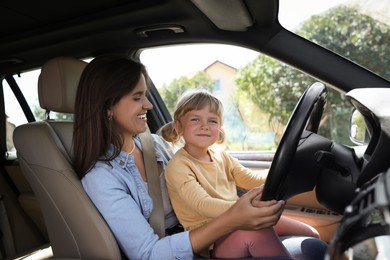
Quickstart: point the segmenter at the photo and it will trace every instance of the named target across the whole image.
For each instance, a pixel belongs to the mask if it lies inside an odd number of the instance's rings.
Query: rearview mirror
[[[359,145],[363,145],[368,143],[369,138],[368,136],[367,127],[363,116],[358,110],[354,109],[351,114],[350,121],[350,140],[354,143]]]

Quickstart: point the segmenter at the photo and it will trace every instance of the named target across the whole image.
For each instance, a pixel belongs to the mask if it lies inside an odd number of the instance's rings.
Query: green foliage
[[[352,144],[349,138],[350,125],[349,118],[352,111],[352,107],[350,103],[345,99],[345,95],[331,88],[328,88],[328,95],[327,102],[323,116],[323,120],[319,130],[319,134],[323,136],[327,137],[331,139],[335,142],[349,145]]]
[[[204,89],[212,92],[214,88],[214,81],[203,71],[199,71],[192,77],[182,76],[178,79],[174,79],[169,85],[163,85],[160,92],[163,99],[170,113],[172,114],[175,106],[179,98],[186,90],[193,89]]]
[[[54,115],[54,119],[62,121],[73,121],[73,114],[63,113],[53,113]]]
[[[302,94],[307,86],[314,82],[314,80],[294,69],[274,59],[264,55],[259,55],[255,60],[246,66],[239,70],[236,81],[240,94],[248,98],[261,109],[269,114],[269,121],[276,121],[286,125],[291,112],[294,108],[299,98]]]
[[[44,110],[37,105],[33,105],[32,110],[33,113],[36,119],[36,120],[41,121],[45,120],[45,110]]]
[[[296,32],[298,34],[350,59],[377,73],[381,76],[388,79],[390,78],[390,70],[388,70],[390,63],[389,55],[390,45],[390,28],[388,25],[375,20],[369,16],[360,14],[357,10],[345,6],[341,6],[332,9],[322,15],[314,16],[303,24],[301,28]]]

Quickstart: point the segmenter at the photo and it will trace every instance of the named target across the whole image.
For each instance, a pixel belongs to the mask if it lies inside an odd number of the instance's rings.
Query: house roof
[[[216,64],[220,64],[224,66],[228,67],[236,71],[237,71],[237,68],[236,68],[225,63],[218,60],[215,61],[205,68],[204,71],[207,71],[208,69]]]

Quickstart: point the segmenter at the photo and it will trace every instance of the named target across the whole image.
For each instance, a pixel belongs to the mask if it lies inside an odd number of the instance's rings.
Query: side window
[[[7,159],[12,159],[16,158],[16,151],[14,146],[12,137],[14,129],[18,126],[28,122],[21,107],[13,92],[7,82],[4,79],[2,83],[3,88],[5,105],[6,121],[6,139],[7,155]],[[38,107],[37,92],[37,81],[39,73],[38,71],[30,71],[32,72],[23,73],[18,76],[15,75],[14,77],[19,87],[31,109],[34,111],[33,107]]]
[[[14,78],[19,88],[31,109],[36,119],[43,116],[44,112],[39,108],[38,99],[37,83],[40,70],[36,70],[32,71],[26,72],[19,75],[14,75]],[[5,102],[5,110],[9,121],[13,123],[16,126],[23,124],[28,122],[21,107],[13,92],[7,82],[3,79],[3,83]]]
[[[267,56],[251,50],[240,47],[223,45],[198,44],[148,49],[141,52],[141,62],[145,64],[152,80],[159,91],[168,109],[172,113],[178,98],[184,91],[193,88],[201,88],[209,90],[224,103],[224,128],[227,135],[226,150],[275,150],[292,111],[305,89],[316,81],[316,80],[289,66]],[[349,128],[348,123],[351,110],[351,105],[345,100],[344,95],[328,87],[329,91],[326,111],[318,133],[339,143],[350,144],[348,134]]]

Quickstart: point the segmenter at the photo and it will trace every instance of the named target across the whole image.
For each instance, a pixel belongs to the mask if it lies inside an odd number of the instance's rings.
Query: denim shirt
[[[114,160],[110,161],[111,166],[107,162],[98,161],[94,167],[83,177],[81,181],[85,190],[107,223],[114,235],[122,252],[130,259],[193,259],[193,254],[188,231],[179,233],[159,239],[148,222],[150,216],[153,208],[153,202],[147,191],[147,187],[143,181],[135,164],[133,156],[122,151]],[[167,145],[159,136],[153,135],[153,142],[156,153],[157,161],[162,163],[164,171],[168,160],[172,157],[167,149]],[[137,147],[142,148],[139,138],[135,138]],[[108,153],[113,153],[113,147],[110,147]]]

